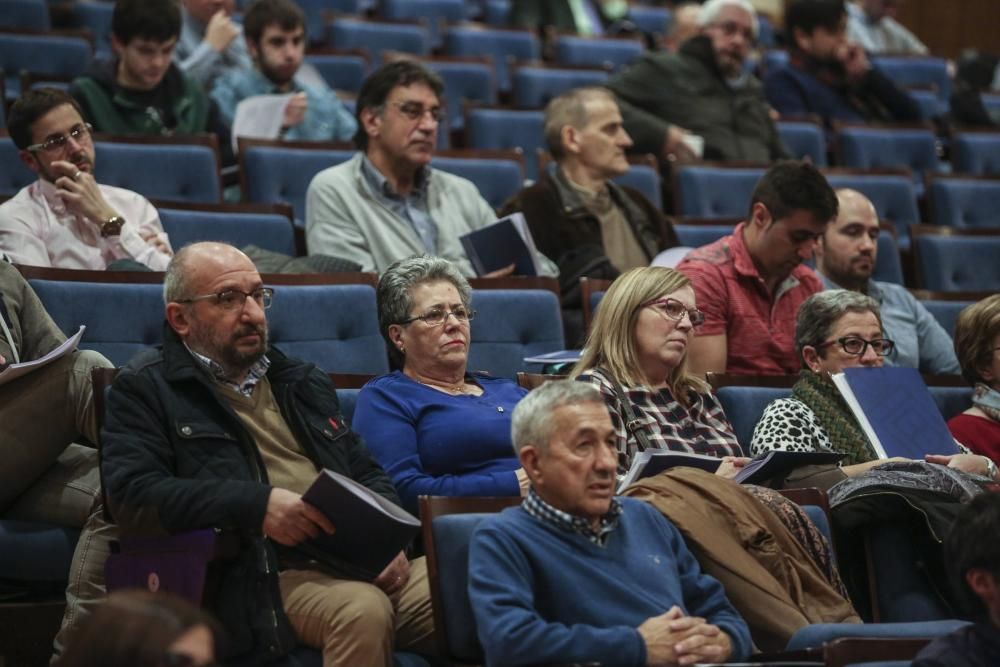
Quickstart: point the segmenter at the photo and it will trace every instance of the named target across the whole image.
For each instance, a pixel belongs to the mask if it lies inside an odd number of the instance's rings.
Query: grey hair
[[[801,360],[803,348],[807,346],[818,347],[827,339],[839,319],[847,313],[861,313],[870,312],[875,315],[881,328],[882,321],[878,303],[872,298],[864,294],[848,290],[838,289],[820,292],[812,295],[801,305],[797,315],[796,328],[796,348]]]
[[[715,22],[716,19],[721,10],[729,6],[737,7],[745,11],[751,16],[752,32],[755,39],[759,38],[759,20],[754,6],[747,0],[709,0],[702,5],[698,18],[698,25],[703,28]]]
[[[380,278],[376,292],[380,330],[385,340],[389,356],[395,367],[401,368],[404,360],[402,353],[392,344],[388,330],[391,325],[401,323],[409,317],[413,305],[411,295],[412,288],[418,284],[441,281],[450,282],[458,291],[462,304],[468,309],[471,303],[471,288],[467,280],[453,263],[445,259],[424,255],[402,259],[390,265]]]
[[[178,250],[170,260],[165,270],[163,289],[163,298],[165,305],[187,297],[189,290],[187,256],[194,243]]]
[[[562,406],[590,403],[599,403],[604,406],[604,399],[596,388],[587,382],[571,380],[550,380],[532,391],[516,405],[512,417],[511,435],[515,454],[528,445],[534,445],[544,452],[548,447],[548,441],[552,434],[552,413]]]

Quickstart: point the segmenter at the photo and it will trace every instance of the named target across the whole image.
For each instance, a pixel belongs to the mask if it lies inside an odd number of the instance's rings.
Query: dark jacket
[[[560,272],[559,279],[565,307],[579,307],[579,277],[612,279],[618,275],[618,269],[606,262],[595,261],[604,257],[601,229],[599,219],[585,207],[579,195],[567,184],[562,181],[562,171],[556,170],[554,174],[546,173],[533,185],[518,192],[503,206],[500,216],[522,211],[538,250],[557,263]],[[612,198],[622,210],[637,240],[650,260],[662,250],[679,245],[679,241],[669,220],[647,199],[637,190],[609,182],[608,186]]]
[[[275,657],[295,647],[295,637],[282,608],[278,583],[279,557],[273,544],[262,536],[262,525],[271,488],[259,451],[244,424],[216,390],[214,380],[194,359],[174,332],[165,326],[164,345],[138,354],[119,374],[108,397],[107,419],[102,435],[102,476],[108,503],[124,535],[178,533],[203,528],[218,528],[234,533],[240,544],[239,555],[220,570],[212,608],[227,630],[233,655],[252,650],[256,656]],[[272,363],[267,374],[282,415],[305,453],[317,466],[344,474],[398,504],[398,498],[388,477],[369,455],[360,439],[348,428],[341,414],[335,390],[327,375],[308,363],[291,359],[272,347],[267,354]]]
[[[97,132],[125,135],[182,136],[208,132],[218,135],[220,152],[224,163],[228,164],[233,162],[229,131],[215,105],[193,79],[186,76],[175,64],[171,64],[159,85],[153,91],[138,93],[124,89],[115,82],[117,61],[95,61],[85,74],[74,80],[69,91],[81,106],[86,120],[91,123]]]
[[[886,122],[917,121],[921,119],[920,109],[910,96],[873,66],[856,84],[850,85],[834,72],[829,72],[799,55],[788,65],[771,70],[764,78],[764,88],[769,103],[783,115],[799,115],[814,114],[820,116],[828,126],[834,120],[853,122]]]
[[[634,151],[661,156],[669,126],[675,124],[705,139],[704,159],[767,162],[789,156],[779,137],[760,83],[751,75],[740,88],[729,87],[718,68],[710,40],[704,36],[697,36],[684,43],[678,53],[649,52],[609,81],[608,86],[617,97],[627,130],[635,143]]]

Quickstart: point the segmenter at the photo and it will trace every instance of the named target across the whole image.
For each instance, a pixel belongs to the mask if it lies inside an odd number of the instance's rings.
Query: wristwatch
[[[100,229],[101,236],[106,238],[107,237],[119,235],[122,227],[125,223],[124,218],[119,215],[116,215],[111,217],[102,223]]]

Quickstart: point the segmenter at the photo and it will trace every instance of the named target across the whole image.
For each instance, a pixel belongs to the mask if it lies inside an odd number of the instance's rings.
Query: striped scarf
[[[826,374],[819,374],[805,368],[800,373],[799,379],[792,389],[792,396],[807,405],[815,414],[818,422],[827,432],[833,450],[847,455],[843,465],[857,464],[874,460],[878,457],[839,391]]]

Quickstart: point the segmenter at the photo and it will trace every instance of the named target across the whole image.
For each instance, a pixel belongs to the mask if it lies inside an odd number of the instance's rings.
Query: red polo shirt
[[[813,270],[801,264],[779,286],[775,294],[771,295],[748,253],[743,237],[744,223],[740,223],[730,235],[690,252],[677,267],[692,281],[699,309],[705,313],[706,319],[695,335],[727,335],[727,373],[753,375],[797,374],[802,365],[795,352],[794,337],[796,318],[799,307],[809,296],[823,290],[822,283]]]

